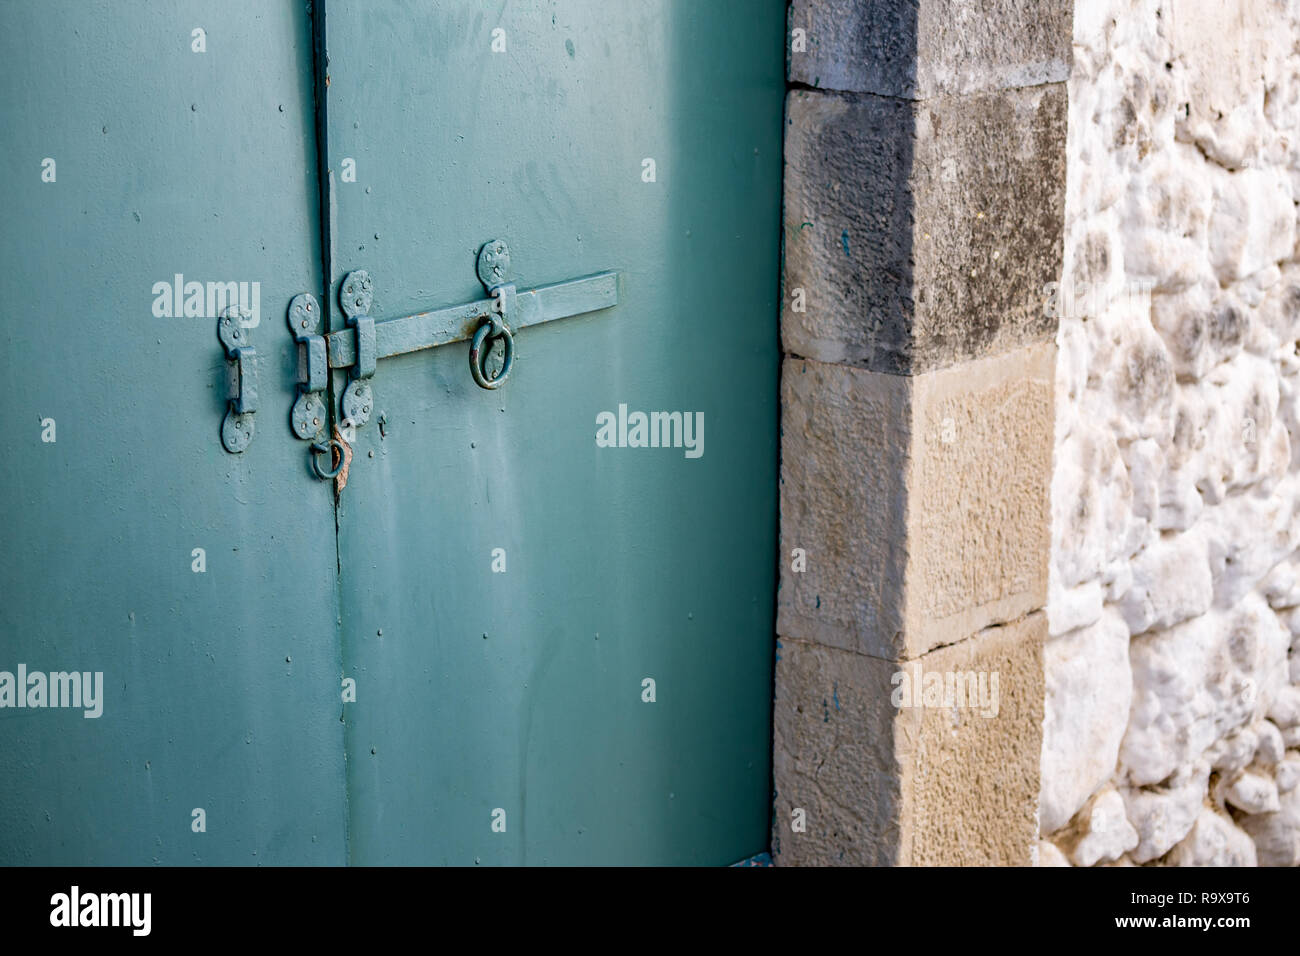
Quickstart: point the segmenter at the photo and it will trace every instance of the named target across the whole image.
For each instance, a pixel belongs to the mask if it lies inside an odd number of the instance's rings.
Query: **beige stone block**
[[[784,364],[781,487],[782,574],[778,596],[778,634],[891,660],[912,658],[993,624],[1013,620],[1045,605],[1050,534],[1049,493],[1053,441],[1054,343],[1042,343],[922,375],[898,376],[789,357]],[[797,548],[806,552],[806,572],[794,571],[790,554]]]
[[[1038,611],[1010,624],[987,629],[960,643],[939,649],[919,659],[925,673],[985,676],[993,706],[924,708],[905,710],[895,726],[895,755],[902,776],[903,808],[899,862],[904,865],[1029,865],[1037,838],[1036,813],[1039,791],[1044,689],[1043,647],[1047,634],[1046,613]]]
[[[1035,841],[1043,692],[1042,646],[1047,632],[1045,614],[1037,612],[1006,626],[989,628],[964,641],[902,664],[835,648],[782,638],[777,661],[774,730],[775,815],[772,848],[778,865],[1030,865]],[[964,690],[983,682],[984,693],[957,694],[959,674]],[[939,675],[932,699],[924,696],[929,674]],[[910,682],[919,676],[919,692],[911,697]]]
[[[901,814],[898,767],[893,754],[893,726],[899,713],[890,703],[890,678],[897,667],[889,662],[848,651],[779,638],[774,705],[774,762],[775,810],[772,849],[778,863],[800,865],[889,865],[897,862]]]

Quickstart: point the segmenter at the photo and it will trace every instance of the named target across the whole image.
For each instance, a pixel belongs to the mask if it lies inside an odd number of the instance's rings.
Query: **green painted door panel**
[[[0,464],[0,670],[103,672],[101,717],[73,709],[0,707],[0,864],[517,863],[730,863],[765,848],[770,810],[770,704],[777,464],[777,274],[784,5],[780,2],[511,3],[489,14],[474,3],[323,3],[263,2],[102,4],[59,1],[0,4],[0,75],[7,97],[0,166],[8,185],[9,225],[0,231],[3,413],[12,441]],[[376,320],[482,298],[474,256],[491,237],[508,241],[519,290],[611,269],[622,275],[618,307],[520,331],[514,374],[497,392],[472,384],[465,342],[379,362],[372,420],[357,431],[349,482],[337,502],[287,427],[298,360],[282,311],[296,292],[334,293],[347,270],[370,270]],[[162,315],[177,274],[190,283],[254,283],[260,403],[251,447],[231,456],[219,444],[227,372],[212,315]],[[598,447],[597,417],[621,409],[703,416],[697,448]],[[318,115],[313,97],[313,29],[328,47],[327,109]],[[322,229],[318,137],[330,175]],[[340,702],[340,675],[357,679],[357,702]]]
[[[0,463],[0,670],[103,672],[102,715],[90,720],[74,709],[0,709],[0,864],[343,863],[346,830],[333,501],[329,488],[309,477],[301,448],[287,430],[297,356],[283,326],[284,303],[299,289],[323,287],[312,87],[312,26],[303,3],[46,1],[0,4],[0,83],[6,94],[0,150],[8,223],[0,232],[1,396],[8,441]],[[250,331],[259,366],[261,405],[252,446],[239,456],[220,447],[225,367],[213,317],[160,317],[154,285],[178,274],[187,281],[259,283],[260,324]],[[193,809],[206,813],[206,833],[192,832]],[[193,52],[195,28],[206,30],[206,52]],[[54,442],[42,441],[42,419],[54,419]],[[54,182],[41,180],[45,158],[54,159]],[[194,572],[196,548],[204,549],[206,571]]]
[[[622,273],[621,303],[616,308],[520,331],[514,373],[497,392],[474,386],[464,343],[380,361],[373,383],[376,416],[357,432],[349,482],[338,504],[343,670],[357,681],[357,702],[345,705],[350,859],[358,863],[730,863],[766,848],[770,809],[770,716],[777,479],[778,261],[784,6],[783,2],[512,2],[487,12],[480,4],[328,2],[325,28],[329,62],[327,150],[334,212],[331,293],[348,270],[368,269],[373,282],[376,321],[482,298],[474,257],[487,239],[507,240],[519,290],[610,269]],[[703,414],[702,455],[679,448],[596,447],[597,416],[620,409]],[[493,572],[494,548],[505,551],[505,573]],[[655,702],[643,702],[644,679],[654,680]],[[495,810],[504,811],[505,832],[493,831]]]

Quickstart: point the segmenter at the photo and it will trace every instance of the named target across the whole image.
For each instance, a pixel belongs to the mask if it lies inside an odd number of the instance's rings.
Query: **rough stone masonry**
[[[774,854],[778,863],[1030,863],[1057,865],[1300,864],[1300,389],[1300,0],[917,0],[793,0],[785,184],[781,529],[783,552],[807,555],[781,569],[774,724]],[[893,707],[889,693],[901,671],[952,675],[997,671],[1003,698],[992,721],[953,706]]]
[[[1061,285],[1048,296],[1059,315],[1052,534],[1038,857],[1041,864],[1295,865],[1300,863],[1300,305],[1296,199],[1300,196],[1300,3],[1295,0],[1090,0],[1075,4],[1069,106],[1065,248]]]

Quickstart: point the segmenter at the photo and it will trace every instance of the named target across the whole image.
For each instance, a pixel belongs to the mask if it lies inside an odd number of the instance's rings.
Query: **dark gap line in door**
[[[333,181],[329,163],[328,142],[328,90],[329,82],[325,0],[312,0],[309,6],[312,36],[314,115],[318,187],[318,219],[321,263],[324,286],[322,304],[324,329],[327,334],[333,329],[333,285],[335,220],[333,202]],[[342,584],[339,513],[339,497],[331,480],[333,508],[336,573],[333,595],[335,627],[340,665],[345,669],[342,623]],[[344,806],[344,864],[351,864],[351,815],[348,773],[347,730],[342,708],[340,717],[344,770],[343,800]],[[332,434],[337,400],[334,375],[328,375],[326,389],[326,431]]]

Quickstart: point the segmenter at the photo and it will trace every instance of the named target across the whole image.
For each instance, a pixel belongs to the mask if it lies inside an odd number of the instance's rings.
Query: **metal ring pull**
[[[337,439],[331,438],[326,441],[314,443],[311,447],[313,452],[311,459],[313,469],[320,480],[329,480],[335,478],[342,469],[345,459],[345,455],[343,443]],[[326,472],[322,470],[319,464],[319,454],[329,453],[336,448],[338,452],[338,462],[331,471]]]
[[[476,384],[485,389],[495,389],[501,386],[509,376],[514,360],[513,336],[498,316],[492,316],[477,329],[472,339],[469,359],[470,369]],[[499,338],[503,339],[505,352],[503,363],[499,371],[489,378],[485,366],[493,342]]]

